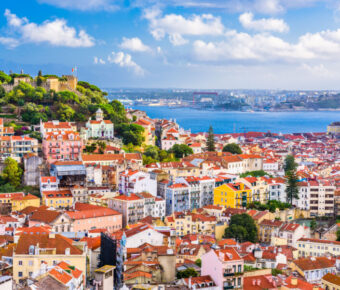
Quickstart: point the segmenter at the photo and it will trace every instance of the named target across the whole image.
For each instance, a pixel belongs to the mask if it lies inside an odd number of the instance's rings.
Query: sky
[[[18,72],[22,71],[35,75],[41,69],[44,74],[70,74],[73,67],[79,79],[91,82],[103,88],[175,88],[214,89],[340,89],[340,0],[137,0],[24,0],[8,1],[2,0],[0,4],[0,70]]]

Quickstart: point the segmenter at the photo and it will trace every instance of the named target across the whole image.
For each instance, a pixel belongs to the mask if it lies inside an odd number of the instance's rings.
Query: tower
[[[104,118],[103,111],[99,108],[96,113],[96,121],[102,121]]]

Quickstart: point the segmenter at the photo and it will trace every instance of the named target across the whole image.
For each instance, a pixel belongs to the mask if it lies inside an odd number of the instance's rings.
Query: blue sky
[[[171,0],[165,1],[147,0],[19,0],[17,1],[0,1],[0,69],[7,72],[11,70],[17,72],[21,69],[35,75],[40,68],[47,74],[69,74],[73,66],[77,66],[77,72],[80,79],[92,82],[102,87],[186,88],[217,88],[222,89],[245,88],[292,89],[340,89],[340,0]]]

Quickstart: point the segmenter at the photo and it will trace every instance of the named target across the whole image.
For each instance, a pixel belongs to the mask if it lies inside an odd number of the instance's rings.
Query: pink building
[[[231,247],[220,250],[211,250],[200,258],[202,262],[201,275],[210,275],[219,289],[243,289],[243,280],[244,262],[237,252],[234,248]]]
[[[48,163],[53,163],[59,160],[72,160],[77,161],[75,160],[80,160],[82,149],[83,144],[78,132],[70,131],[55,131],[53,132],[45,133],[45,136],[42,142],[42,149],[44,157]]]
[[[104,207],[98,206],[82,203],[75,203],[75,210],[66,212],[67,215],[71,218],[74,232],[83,232],[95,229],[105,229],[110,232],[119,231],[122,227],[122,214],[112,209]]]

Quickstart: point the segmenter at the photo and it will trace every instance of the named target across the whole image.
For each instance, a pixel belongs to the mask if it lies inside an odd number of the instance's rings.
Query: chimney
[[[292,277],[291,282],[291,283],[293,286],[297,286],[298,282],[298,281],[296,277]]]

